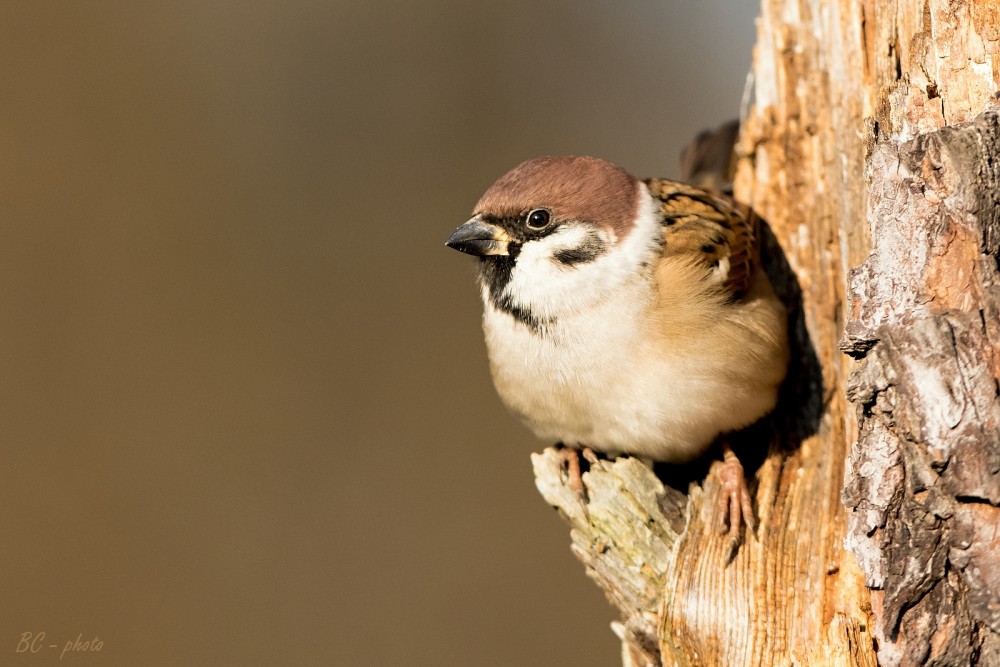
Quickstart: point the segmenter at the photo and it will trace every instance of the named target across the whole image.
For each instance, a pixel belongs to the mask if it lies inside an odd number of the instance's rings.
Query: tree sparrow
[[[493,184],[477,203],[473,217],[454,231],[445,244],[479,258],[479,280],[485,309],[483,323],[493,381],[504,403],[541,438],[577,448],[588,447],[611,455],[630,454],[666,462],[681,462],[702,454],[718,436],[750,425],[774,408],[787,365],[787,316],[758,261],[758,220],[748,208],[698,188],[668,180],[638,179],[607,161],[590,157],[542,157],[521,163]],[[737,540],[741,514],[751,528],[755,523],[741,463],[724,442],[723,491],[719,498],[723,527],[728,523],[731,539]],[[574,451],[570,466],[579,482],[579,462]]]

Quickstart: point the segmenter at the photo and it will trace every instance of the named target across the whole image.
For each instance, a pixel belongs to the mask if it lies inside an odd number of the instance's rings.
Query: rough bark
[[[874,249],[866,262],[850,274],[851,308],[843,347],[864,358],[846,385],[849,399],[857,405],[860,433],[850,455],[844,500],[850,511],[848,540],[871,586],[880,661],[885,665],[1000,665],[1000,400],[996,383],[1000,373],[1000,277],[996,268],[1000,229],[1000,123],[996,114],[987,114],[970,125],[923,134],[907,142],[887,142],[876,147],[869,162],[873,176],[868,211]]]
[[[874,116],[869,121],[866,224],[871,243],[867,260],[850,273],[844,349],[860,359],[847,384],[848,397],[855,405],[860,429],[848,463],[843,499],[850,512],[847,542],[859,560],[868,584],[881,665],[1000,665],[1000,489],[1000,279],[997,262],[1000,243],[1000,125],[996,114],[982,111],[996,105],[1000,83],[1000,16],[996,2],[928,2],[873,5],[865,33],[872,59],[867,82]]]
[[[876,665],[1000,665],[1000,357],[1000,123],[989,110],[998,98],[1000,31],[997,4],[937,0],[793,1],[764,0],[755,55],[755,102],[739,135],[734,195],[754,206],[774,231],[766,254],[769,273],[790,310],[794,346],[792,371],[774,417],[738,436],[744,455],[758,458],[752,484],[760,527],[728,566],[726,539],[716,534],[712,512],[718,481],[709,460],[684,469],[652,469],[635,460],[599,461],[585,474],[586,500],[565,487],[556,456],[550,450],[533,458],[539,490],[571,522],[574,551],[623,616],[617,625],[626,665]]]

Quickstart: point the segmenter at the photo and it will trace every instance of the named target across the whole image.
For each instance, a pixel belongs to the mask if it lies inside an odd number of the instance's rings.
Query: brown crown
[[[475,207],[475,214],[484,213],[501,217],[518,217],[536,208],[548,208],[556,221],[576,220],[588,221],[613,230],[619,238],[624,236],[632,226],[638,204],[638,181],[626,171],[606,161],[591,157],[567,156],[549,156],[532,159],[522,163],[497,180],[485,193]]]

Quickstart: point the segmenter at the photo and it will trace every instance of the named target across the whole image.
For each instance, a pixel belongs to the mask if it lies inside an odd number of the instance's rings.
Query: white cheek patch
[[[548,236],[524,244],[517,263],[526,267],[530,264],[532,271],[551,271],[556,276],[577,264],[589,263],[594,261],[609,250],[613,249],[616,239],[612,232],[584,224],[571,224],[562,227]]]
[[[543,238],[527,242],[522,246],[505,292],[517,304],[524,306],[541,319],[549,319],[568,310],[574,310],[591,297],[592,292],[583,288],[594,281],[594,274],[599,271],[600,257],[589,263],[585,267],[568,265],[556,259],[558,253],[573,250],[586,243],[589,237],[599,232],[593,228],[581,225],[568,225]],[[605,244],[610,248],[612,240],[602,237]]]
[[[647,278],[647,272],[640,269],[658,255],[662,241],[662,232],[656,204],[643,184],[640,193],[640,209],[636,224],[624,238],[617,239],[612,231],[584,224],[568,224],[545,237],[525,243],[520,250],[504,293],[513,303],[543,320],[554,319],[613,298],[626,283]]]

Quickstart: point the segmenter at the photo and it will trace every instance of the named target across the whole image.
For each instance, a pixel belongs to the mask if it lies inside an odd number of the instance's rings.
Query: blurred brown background
[[[443,241],[493,180],[522,159],[540,154],[577,153],[605,156],[640,175],[677,176],[678,151],[698,130],[736,116],[753,40],[754,3],[639,1],[248,2],[4,3],[0,9],[0,319],[0,596],[0,664],[55,664],[67,639],[101,637],[100,653],[66,655],[63,663],[126,665],[610,665],[618,662],[611,610],[570,553],[567,529],[534,491],[528,453],[543,446],[505,412],[489,384],[471,259],[444,248]],[[16,652],[22,633],[46,632],[45,648],[34,656]]]

